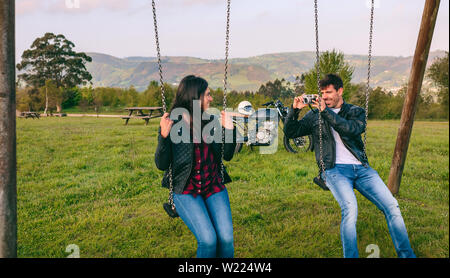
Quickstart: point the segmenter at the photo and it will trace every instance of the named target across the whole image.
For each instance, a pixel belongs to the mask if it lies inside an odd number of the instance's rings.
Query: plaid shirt
[[[210,149],[209,144],[207,144],[202,141],[201,143],[194,143],[194,160],[193,169],[186,185],[184,189],[183,194],[191,194],[195,197],[198,195],[200,195],[205,199],[211,196],[212,194],[220,192],[225,189],[225,185],[223,183],[220,175],[220,171],[219,166],[214,160],[213,152]]]

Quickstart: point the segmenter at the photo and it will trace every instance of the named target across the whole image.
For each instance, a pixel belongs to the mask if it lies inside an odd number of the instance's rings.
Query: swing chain
[[[319,44],[318,23],[318,13],[317,0],[314,0],[315,18],[315,24],[316,46],[316,68],[317,88],[319,97],[321,97],[320,82],[320,59]],[[323,131],[322,122],[322,117],[320,112],[321,108],[321,101],[319,101],[319,111],[318,115],[319,125],[319,149],[321,174],[325,172],[325,167],[323,159],[323,144],[322,129]],[[324,175],[323,179],[325,183],[326,182],[325,175]]]
[[[158,32],[157,23],[156,12],[155,1],[153,0],[152,1],[153,16],[154,22],[155,36],[157,55],[160,81],[161,95],[162,99],[163,113],[167,112],[166,100],[165,95],[165,91],[163,77],[161,58]],[[168,201],[173,210],[175,210],[175,206],[173,200],[173,185],[172,170],[172,166],[170,163],[168,171],[169,181],[169,194]]]
[[[371,70],[372,48],[373,27],[374,9],[374,0],[372,0],[371,3],[370,27],[369,36],[369,40],[368,61],[368,67],[367,80],[367,84],[365,96],[366,97],[365,106],[365,120],[364,141],[364,145],[363,143],[364,151],[364,155],[367,160],[367,152],[366,148],[367,132],[368,116],[370,89],[370,78]]]
[[[227,87],[228,67],[228,63],[229,41],[229,37],[230,15],[230,4],[231,0],[227,0],[227,18],[226,25],[225,58],[225,63],[224,78],[224,82],[223,103],[223,110],[226,111],[227,103],[226,104]],[[221,156],[222,154],[221,172],[222,182],[224,182],[224,166],[223,162],[224,158],[225,133],[225,129],[226,128],[222,127],[222,141]],[[224,121],[224,119],[221,120]]]
[[[365,124],[363,144],[365,158],[367,159],[367,148],[366,150],[367,134],[368,112],[369,107],[370,85],[371,64],[372,56],[372,46],[373,30],[374,8],[374,0],[371,0],[370,28],[369,35],[368,65],[367,82],[366,90],[365,95]],[[317,72],[317,84],[319,96],[321,96],[320,85],[320,72],[319,61],[320,63],[319,54],[318,27],[318,15],[317,0],[314,0],[315,16],[316,47],[316,62],[317,66],[316,70]],[[319,145],[320,151],[320,163],[321,171],[324,172],[323,151],[322,126],[321,115],[319,112],[319,139],[320,143]],[[320,112],[320,108],[321,102],[319,102],[319,110]],[[325,182],[325,175],[324,180]]]
[[[155,37],[157,52],[158,67],[159,71],[160,83],[162,101],[163,111],[165,114],[167,110],[166,104],[165,93],[162,68],[160,50],[157,22],[156,13],[155,1],[153,0],[152,1],[153,17],[154,21]]]

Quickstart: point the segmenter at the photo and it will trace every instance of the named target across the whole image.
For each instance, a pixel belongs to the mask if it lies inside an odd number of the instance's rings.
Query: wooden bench
[[[146,121],[146,125],[148,125],[149,120],[152,118],[156,118],[158,116],[149,117],[151,116],[125,116],[121,117],[121,118],[126,120],[125,125],[128,123],[129,119],[133,118],[136,119],[144,119]]]
[[[17,117],[22,118],[28,118],[39,119],[40,117],[40,113],[36,112],[33,112],[29,111],[27,112],[20,112],[19,116]]]
[[[161,107],[129,107],[124,109],[130,112],[127,116],[123,116],[120,118],[125,119],[125,125],[127,125],[129,120],[133,118],[134,119],[141,119],[145,120],[147,126],[150,119],[160,117],[163,115],[163,108]],[[159,111],[160,113],[156,115],[152,115],[154,111]],[[149,113],[144,113],[143,111],[148,109]],[[135,113],[135,115],[132,114]]]

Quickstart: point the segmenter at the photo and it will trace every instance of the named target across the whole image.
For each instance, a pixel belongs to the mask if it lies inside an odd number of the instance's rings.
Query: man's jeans
[[[211,258],[215,257],[226,258],[232,258],[234,254],[233,230],[231,212],[227,188],[222,191],[214,194],[205,200],[200,196],[193,197],[193,195],[187,194],[174,194],[174,204],[179,215],[184,222],[196,237],[198,245],[197,250],[197,258]]]
[[[374,169],[360,165],[346,164],[337,164],[334,168],[325,171],[326,183],[335,198],[341,207],[341,223],[340,228],[341,238],[345,258],[357,258],[358,254],[356,230],[357,212],[357,201],[353,188],[357,189],[360,193],[373,203],[384,213],[392,240],[399,258],[414,258],[415,254],[411,248],[406,229],[397,201]]]

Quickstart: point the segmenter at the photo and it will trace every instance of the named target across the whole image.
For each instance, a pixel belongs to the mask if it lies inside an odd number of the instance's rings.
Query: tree
[[[24,90],[26,94],[24,94],[16,95],[16,100],[17,98],[18,102],[22,102],[21,97],[25,97],[25,103],[26,101],[28,107],[28,111],[36,111],[41,110],[44,105],[44,100],[41,93],[38,89],[31,87],[27,87],[22,90]]]
[[[345,91],[350,92],[349,95],[346,100],[349,103],[365,108],[366,99],[366,95],[367,85],[364,83],[355,84],[349,83],[346,88]],[[372,90],[373,89],[369,89],[369,94]]]
[[[222,88],[220,87],[214,90],[215,89],[210,89],[210,93],[213,98],[213,100],[210,106],[212,107],[219,108],[223,106],[223,100],[224,92]],[[229,99],[228,97],[227,100]]]
[[[443,57],[439,57],[434,60],[432,64],[428,69],[427,77],[431,79],[433,82],[439,89],[438,98],[439,96],[439,103],[442,105],[448,119],[449,99],[449,52],[446,52],[446,55]]]
[[[125,104],[127,106],[136,106],[138,103],[138,98],[139,94],[134,87],[135,86],[130,86],[128,89],[123,91],[124,94],[123,95],[121,99],[121,104]]]
[[[161,89],[159,83],[156,81],[151,81],[148,86],[146,90],[140,95],[139,106],[163,106],[162,98],[161,93]],[[165,101],[167,109],[169,110],[175,97],[176,91],[173,87],[166,83],[164,83],[165,97]]]
[[[290,98],[294,96],[294,94],[293,90],[289,87],[291,83],[287,82],[287,84],[284,78],[280,80],[279,79],[275,79],[275,81],[269,81],[265,84],[261,85],[258,91],[258,95],[259,94],[272,98],[270,99],[286,98]]]
[[[80,98],[79,105],[82,111],[87,111],[90,105],[91,106],[94,102],[94,89],[90,86],[91,87],[87,87],[81,88],[80,93]]]
[[[48,115],[48,110],[52,110],[52,108],[56,107],[61,106],[63,97],[63,92],[62,88],[58,88],[53,80],[46,80],[45,84],[43,87],[39,88],[40,95],[42,96],[42,99],[45,99],[45,106],[44,113]]]
[[[328,51],[322,53],[319,58],[320,74],[320,79],[324,78],[328,74],[333,73],[339,75],[343,81],[344,85],[344,96],[343,94],[344,99],[350,98],[350,90],[347,90],[351,81],[354,70],[355,69],[345,62],[344,57],[344,53],[334,50]],[[305,74],[305,89],[306,93],[311,94],[317,94],[317,75],[316,71],[317,67],[317,63],[315,63],[314,68]]]
[[[86,69],[85,64],[93,59],[84,53],[78,53],[73,51],[74,43],[68,40],[62,34],[56,35],[52,33],[47,33],[42,37],[36,39],[32,44],[30,49],[24,51],[22,55],[22,61],[17,65],[17,69],[24,72],[18,75],[19,78],[35,88],[40,88],[46,86],[46,81],[51,80],[58,89],[62,89],[63,95],[59,98],[56,104],[58,113],[61,111],[61,105],[64,99],[64,91],[79,85],[84,85],[92,80],[92,76]]]
[[[66,108],[73,107],[78,105],[81,99],[81,95],[80,88],[76,87],[75,87],[65,91],[65,96],[66,96],[63,102],[62,103],[62,108]]]
[[[295,95],[301,95],[305,93],[305,75],[303,72],[300,76],[296,76],[295,78],[294,87],[294,91]]]
[[[30,111],[32,110],[31,105],[32,107],[32,101],[27,89],[23,88],[16,88],[16,109],[20,111]]]

